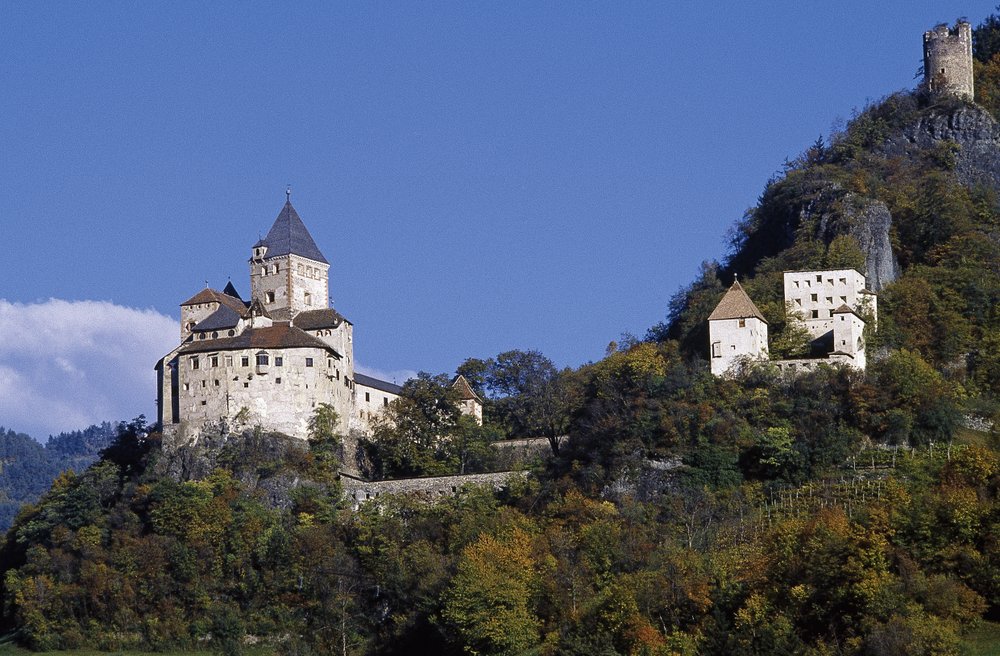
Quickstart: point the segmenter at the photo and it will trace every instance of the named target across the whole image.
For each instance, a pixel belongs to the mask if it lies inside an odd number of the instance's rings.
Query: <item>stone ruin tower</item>
[[[932,30],[924,33],[924,87],[931,93],[937,95],[950,95],[972,99],[974,95],[973,76],[972,37],[971,25],[965,21],[960,21],[951,29],[945,24],[938,25]]]

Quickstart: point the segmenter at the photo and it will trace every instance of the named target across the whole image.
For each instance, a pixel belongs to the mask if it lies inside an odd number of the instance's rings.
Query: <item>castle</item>
[[[853,269],[790,271],[783,273],[784,300],[789,321],[801,322],[811,339],[810,351],[819,357],[772,361],[782,372],[792,373],[810,370],[823,363],[841,363],[863,371],[866,367],[864,332],[866,324],[864,316],[877,322],[877,296],[867,289],[865,276]],[[734,282],[709,317],[710,362],[711,372],[718,377],[730,373],[740,363],[747,360],[765,361],[769,359],[768,322],[738,281]]]
[[[165,432],[176,436],[181,443],[196,439],[204,428],[257,426],[303,439],[308,437],[310,420],[321,403],[331,405],[340,419],[336,430],[345,435],[353,431],[369,432],[372,421],[401,394],[401,386],[356,372],[353,351],[353,324],[329,305],[329,264],[290,202],[290,192],[286,192],[286,201],[266,236],[253,245],[249,260],[250,300],[243,300],[230,281],[222,291],[205,288],[181,304],[180,344],[157,362],[158,419]],[[482,422],[482,402],[461,376],[452,383],[459,393],[462,411]]]
[[[972,46],[972,34],[971,25],[965,21],[960,21],[950,30],[946,24],[940,24],[930,31],[925,32],[923,39],[924,61],[924,86],[927,91],[936,95],[952,95],[972,99],[974,95]]]

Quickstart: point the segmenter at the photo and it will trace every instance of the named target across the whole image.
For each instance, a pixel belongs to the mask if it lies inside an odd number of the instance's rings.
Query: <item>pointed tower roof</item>
[[[241,301],[243,300],[235,288],[231,281],[229,281],[226,286],[223,290],[223,294],[225,294]]]
[[[266,257],[294,254],[316,261],[329,264],[319,249],[291,203],[288,199],[279,214],[267,235],[254,246],[267,246]]]
[[[756,318],[767,324],[766,319],[743,289],[737,280],[732,285],[709,317],[709,321],[716,320],[751,318]]]
[[[458,391],[461,400],[474,400],[482,404],[482,401],[473,389],[471,385],[463,375],[459,374],[453,380],[451,386]]]

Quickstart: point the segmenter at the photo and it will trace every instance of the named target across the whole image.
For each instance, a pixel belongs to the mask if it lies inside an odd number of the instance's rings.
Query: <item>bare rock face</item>
[[[969,186],[984,184],[1000,191],[1000,126],[986,110],[976,105],[963,103],[938,111],[930,111],[886,141],[882,149],[884,155],[910,157],[919,156],[920,152],[935,148],[945,142],[953,142],[959,146],[955,159],[955,173],[962,184]]]
[[[898,278],[900,274],[900,266],[892,249],[889,231],[892,221],[891,213],[884,202],[849,194],[844,203],[844,211],[850,218],[850,234],[854,236],[866,258],[866,283],[871,291],[881,291],[884,287]]]

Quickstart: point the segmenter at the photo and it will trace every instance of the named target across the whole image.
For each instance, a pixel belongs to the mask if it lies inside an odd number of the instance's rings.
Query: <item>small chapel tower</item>
[[[329,308],[329,263],[320,251],[290,201],[290,192],[286,192],[286,202],[267,235],[253,246],[252,255],[249,261],[251,284],[251,299],[260,301],[273,320],[290,321],[298,312]]]
[[[720,376],[727,373],[740,358],[767,360],[769,356],[768,343],[768,325],[762,314],[737,281],[735,281],[709,317],[710,357],[712,375]]]
[[[952,95],[958,97],[966,97],[971,100],[974,96],[972,42],[972,34],[971,25],[965,21],[960,21],[950,30],[946,24],[940,24],[930,31],[924,32],[924,83],[926,90],[935,95]]]

